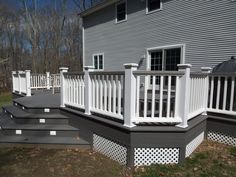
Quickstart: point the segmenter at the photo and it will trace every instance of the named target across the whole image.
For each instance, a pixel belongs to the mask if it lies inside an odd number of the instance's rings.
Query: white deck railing
[[[190,76],[190,97],[189,114],[188,119],[190,119],[206,111],[206,107],[208,92],[208,75],[205,73],[191,73]]]
[[[235,82],[236,78],[236,74],[230,74],[232,75],[226,74],[210,74],[210,88],[209,86],[210,93],[208,107],[208,111],[210,112],[226,114],[231,115],[236,115],[236,86]]]
[[[31,90],[43,89],[58,88],[61,86],[60,83],[60,74],[51,74],[51,76],[49,72],[46,72],[46,74],[31,74],[29,70],[25,70],[27,71],[13,71],[12,74],[12,80],[13,92],[16,92],[20,94],[24,94],[28,96],[31,96]]]
[[[188,127],[188,120],[207,112],[219,113],[231,115],[236,115],[236,74],[232,75],[221,74],[219,75],[209,73],[209,68],[202,68],[202,73],[190,73],[191,65],[178,65],[180,71],[167,71],[163,72],[149,71],[137,71],[137,64],[125,64],[125,71],[121,71],[117,72],[93,71],[92,67],[85,67],[84,73],[68,73],[68,68],[60,68],[60,75],[35,75],[30,76],[30,71],[20,72],[12,72],[13,88],[13,92],[17,92],[29,96],[31,95],[31,89],[42,88],[61,87],[61,107],[69,106],[73,108],[80,108],[84,113],[89,115],[94,113],[121,120],[123,121],[125,126],[131,127],[136,124],[145,123],[160,123],[177,124],[181,127]]]
[[[106,115],[121,119],[123,119],[123,102],[121,102],[125,99],[123,98],[124,76],[124,72],[92,72],[91,74],[90,72],[91,80],[92,98],[91,111],[97,113]]]
[[[31,94],[30,85],[29,77],[30,79],[30,71],[26,70],[27,71],[19,71],[17,72],[13,71],[12,74],[12,80],[13,92],[15,92],[20,94],[24,94],[28,96],[32,95]]]
[[[64,74],[65,84],[65,101],[64,103],[68,106],[70,106],[83,109],[85,108],[84,99],[84,88],[85,90],[84,83],[84,74],[82,73],[74,74],[76,73],[66,73]]]
[[[31,77],[31,88],[34,89],[46,89],[47,87],[47,75],[45,74],[32,74]]]
[[[86,67],[84,73],[77,74],[67,73],[68,68],[61,68],[61,106],[63,107],[68,106],[83,109],[86,115],[87,114],[95,113],[118,119],[123,120],[125,125],[130,127],[138,123],[154,122],[155,123],[168,123],[181,124],[181,126],[186,127],[187,126],[188,104],[182,104],[189,101],[189,97],[186,85],[190,82],[190,65],[181,65],[182,70],[174,72],[163,72],[141,71],[135,71],[138,65],[129,65],[125,65],[125,72],[115,72],[93,71],[91,67]]]
[[[135,117],[133,121],[137,123],[146,122],[156,122],[160,123],[162,122],[179,123],[182,121],[177,114],[176,108],[180,98],[178,97],[179,91],[179,81],[180,77],[182,77],[184,73],[178,72],[164,72],[142,71],[135,71],[134,73],[136,81],[136,86]]]

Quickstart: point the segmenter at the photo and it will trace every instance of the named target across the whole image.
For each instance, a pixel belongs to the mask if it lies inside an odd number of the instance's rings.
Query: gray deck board
[[[60,94],[57,93],[53,95],[52,93],[48,92],[40,92],[36,94],[29,97],[24,97],[16,99],[13,101],[28,108],[59,108],[60,106]]]
[[[36,114],[27,112],[20,109],[14,106],[5,106],[4,108],[11,114],[16,118],[36,118],[53,119],[68,119],[68,117],[62,114],[57,113],[51,114]]]

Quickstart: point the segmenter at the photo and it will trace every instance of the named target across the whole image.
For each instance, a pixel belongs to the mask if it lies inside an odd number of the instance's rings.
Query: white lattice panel
[[[236,137],[235,137],[228,135],[222,133],[209,131],[207,135],[207,139],[214,141],[215,141],[229,145],[236,146]]]
[[[137,166],[148,166],[152,164],[167,164],[178,163],[179,157],[179,148],[135,148],[134,151],[134,165]]]
[[[93,134],[93,148],[94,150],[99,152],[109,157],[114,160],[119,162],[120,164],[125,165],[127,164],[127,148],[112,141],[102,137],[95,134]]]
[[[185,157],[187,157],[191,155],[195,150],[202,142],[204,139],[204,132],[202,132],[202,133],[192,140],[186,147]]]

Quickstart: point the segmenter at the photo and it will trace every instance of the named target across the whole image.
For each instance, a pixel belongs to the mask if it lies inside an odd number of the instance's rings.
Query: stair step
[[[49,144],[66,145],[76,145],[83,146],[89,148],[90,146],[88,142],[80,138],[76,137],[44,137],[26,136],[0,136],[0,144],[3,143],[12,143],[29,144]]]
[[[68,124],[68,117],[62,114],[58,113],[47,114],[47,113],[42,114],[42,113],[37,114],[35,113],[30,113],[23,110],[18,107],[14,106],[5,106],[4,108],[3,106],[3,111],[6,112],[11,115],[16,120],[14,121],[21,124],[28,123],[37,124],[41,123],[50,124]]]
[[[3,115],[0,120],[1,120],[0,125],[5,136],[6,135],[27,135],[32,136],[30,135],[39,136],[71,136],[73,137],[78,135],[78,133],[79,129],[76,128],[69,125],[55,124],[17,124],[17,123],[13,121],[13,119],[5,115]]]

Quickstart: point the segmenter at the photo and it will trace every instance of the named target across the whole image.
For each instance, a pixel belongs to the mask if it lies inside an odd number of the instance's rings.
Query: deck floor
[[[13,100],[22,105],[24,105],[29,108],[59,108],[60,106],[60,93],[51,94],[53,93],[50,91],[37,91],[36,93],[35,91],[33,95],[29,97],[24,97]]]

